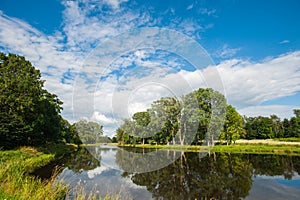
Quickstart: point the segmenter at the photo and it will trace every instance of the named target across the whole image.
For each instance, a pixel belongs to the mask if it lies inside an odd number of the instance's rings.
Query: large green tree
[[[224,126],[224,130],[222,134],[222,138],[226,140],[227,145],[232,143],[232,141],[234,142],[241,137],[245,137],[246,133],[244,126],[243,119],[232,105],[228,105],[226,111],[226,118]]]
[[[62,117],[60,115],[61,108],[62,103],[55,94],[50,93],[44,89],[44,82],[41,78],[41,73],[28,61],[24,57],[13,54],[5,54],[0,52],[0,75],[1,79],[0,86],[0,146],[7,148],[11,148],[23,145],[33,145],[42,144],[51,141],[57,141],[61,137],[60,133]]]
[[[101,138],[102,135],[103,137],[103,126],[96,122],[84,120],[77,121],[79,122],[74,123],[75,130],[78,135],[79,135],[82,142],[86,144],[92,144],[99,143]]]
[[[194,92],[199,104],[199,125],[196,138],[200,139],[204,138],[207,140],[208,144],[213,146],[216,139],[219,139],[219,137],[223,128],[226,112],[226,100],[224,95],[210,88],[202,89],[204,88],[200,88]]]

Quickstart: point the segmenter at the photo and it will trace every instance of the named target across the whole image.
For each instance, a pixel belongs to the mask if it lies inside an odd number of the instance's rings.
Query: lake
[[[99,147],[90,147],[84,148],[67,156],[60,161],[36,172],[39,176],[49,177],[49,168],[53,168],[54,165],[59,165],[61,170],[56,178],[70,185],[70,189],[66,199],[74,199],[78,190],[87,194],[92,193],[98,197],[108,195],[121,197],[121,199],[270,199],[274,200],[279,199],[300,199],[300,157],[296,156],[276,155],[264,155],[242,154],[186,152],[164,150],[129,148],[122,148],[106,146]]]

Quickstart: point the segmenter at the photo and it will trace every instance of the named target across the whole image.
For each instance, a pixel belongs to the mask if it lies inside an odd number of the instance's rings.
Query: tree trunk
[[[172,130],[172,141],[173,145],[175,145],[175,141],[174,128]]]
[[[211,136],[211,146],[214,146],[215,141],[214,140],[213,136]]]
[[[184,126],[184,130],[182,132],[180,127],[179,129],[179,135],[180,145],[184,145],[185,138],[186,132],[186,123],[184,123],[183,126]]]

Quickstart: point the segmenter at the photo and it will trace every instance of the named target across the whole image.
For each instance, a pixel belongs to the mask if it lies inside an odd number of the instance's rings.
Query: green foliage
[[[288,138],[293,137],[300,138],[300,116],[299,118],[300,110],[295,109],[297,110],[294,110],[295,117],[291,117],[289,121],[289,119],[284,119],[282,122],[279,117],[275,115],[271,115],[270,117],[264,117],[260,116],[256,117],[245,117],[245,128],[247,133],[245,138],[248,139],[258,139],[279,138]]]
[[[81,120],[78,122],[74,123],[74,125],[75,131],[78,136],[80,136],[81,141],[86,144],[93,144],[98,143],[100,142],[100,138],[103,134],[103,126],[96,122],[89,121],[85,120]]]
[[[184,145],[194,143],[198,143],[205,139],[213,145],[214,144],[214,140],[218,138],[223,128],[223,125],[226,112],[226,102],[223,95],[211,89],[203,89],[201,88],[197,90],[181,97],[181,101],[173,97],[164,97],[154,102],[148,110],[143,112],[138,112],[133,115],[132,119],[125,119],[122,125],[117,130],[117,139],[119,143],[128,144],[144,143],[167,144],[175,145],[176,144]]]
[[[236,140],[242,137],[242,138],[245,137],[246,133],[244,126],[243,119],[232,105],[228,105],[226,111],[226,121],[225,119],[224,129],[221,138],[225,140],[226,140],[227,144],[231,144],[233,140],[234,144]]]
[[[253,117],[245,118],[246,124],[247,135],[247,139],[267,139],[274,138],[274,133],[271,119],[268,117],[264,117],[261,116],[257,117]]]
[[[112,139],[110,137],[106,136],[100,136],[98,140],[98,143],[111,143],[112,141]]]
[[[209,145],[214,146],[215,140],[229,144],[233,143],[240,138],[245,139],[267,139],[287,137],[293,137],[300,138],[300,110],[294,110],[295,116],[288,120],[281,121],[279,117],[275,115],[268,117],[259,116],[257,117],[241,117],[234,107],[226,104],[224,96],[218,92],[211,89],[205,89],[201,88],[181,97],[180,101],[172,97],[165,97],[153,102],[152,106],[147,111],[135,113],[131,119],[125,119],[123,123],[117,130],[117,139],[119,143],[126,144],[144,144],[146,143],[160,145],[158,144],[177,145],[200,144],[206,141]]]
[[[300,137],[296,138],[294,137],[290,137],[288,138],[276,138],[274,139],[278,141],[291,142],[300,142]]]
[[[55,94],[50,93],[44,89],[44,82],[41,78],[41,74],[39,70],[35,69],[24,57],[13,54],[6,55],[0,52],[0,76],[1,80],[0,85],[0,147],[8,149],[26,145],[40,145],[49,142],[55,142],[63,140],[63,135],[66,135],[65,122],[60,114],[62,107],[61,108],[62,103]]]

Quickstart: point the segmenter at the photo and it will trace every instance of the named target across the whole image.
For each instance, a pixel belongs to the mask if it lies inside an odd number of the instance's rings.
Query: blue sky
[[[208,80],[212,71],[212,66],[207,66],[200,69],[194,68],[188,61],[172,52],[166,52],[155,49],[133,49],[109,62],[108,71],[101,68],[87,68],[92,64],[106,62],[96,55],[106,42],[137,28],[164,28],[181,34],[195,41],[203,47],[213,62],[214,66],[222,80],[224,92],[229,102],[239,109],[239,113],[247,115],[265,115],[276,114],[282,118],[292,116],[292,110],[300,107],[300,3],[296,0],[253,0],[249,1],[235,0],[225,0],[221,1],[213,0],[194,1],[172,0],[137,1],[123,0],[82,0],[76,1],[42,0],[11,0],[0,2],[0,50],[23,55],[40,69],[46,82],[46,88],[60,97],[64,102],[63,116],[70,120],[74,120],[74,89],[79,90],[77,76],[87,69],[97,75],[93,76],[96,85],[92,92],[82,93],[93,96],[93,115],[87,117],[96,120],[108,127],[107,134],[112,134],[115,127],[119,124],[121,119],[134,112],[146,108],[153,99],[170,94],[177,94],[186,90],[180,84],[183,80],[194,88],[204,85],[196,76],[196,72]],[[82,110],[88,110],[85,106],[92,102],[86,102],[82,96],[76,100],[84,106],[77,109]],[[127,106],[123,113],[117,113],[117,109],[126,106],[117,100],[124,101],[123,96],[126,100]],[[127,93],[117,93],[121,88],[127,88]],[[172,91],[173,84],[181,90]]]

